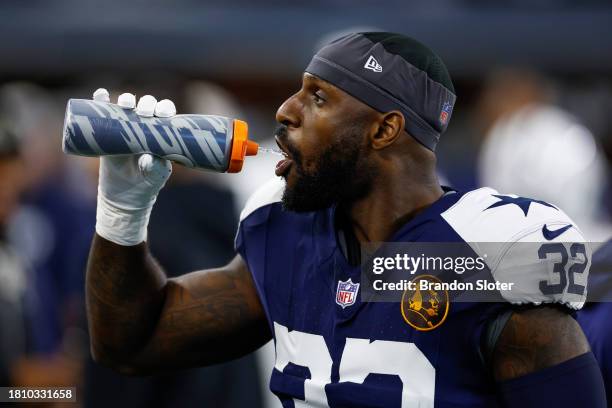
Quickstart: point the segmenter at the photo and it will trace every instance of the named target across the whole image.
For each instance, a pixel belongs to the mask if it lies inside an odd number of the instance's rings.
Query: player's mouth
[[[284,157],[284,158],[279,161],[276,165],[275,174],[280,177],[286,177],[293,163],[293,159],[290,156],[287,150],[279,140],[277,135],[275,138],[276,142]]]

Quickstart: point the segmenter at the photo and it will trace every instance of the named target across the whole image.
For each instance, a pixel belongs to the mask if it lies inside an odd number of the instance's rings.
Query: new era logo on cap
[[[382,72],[382,67],[375,58],[371,55],[370,55],[364,66],[365,69],[367,69],[371,70],[375,72]]]

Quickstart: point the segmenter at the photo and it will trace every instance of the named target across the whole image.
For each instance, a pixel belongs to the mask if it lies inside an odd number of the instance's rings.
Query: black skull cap
[[[401,111],[406,119],[405,130],[428,149],[434,151],[441,135],[447,128],[456,99],[454,88],[449,74],[443,62],[432,50],[415,40],[402,34],[383,32],[371,32],[367,33],[353,33],[335,40],[320,49],[313,57],[305,71],[322,79],[338,87],[379,112]]]

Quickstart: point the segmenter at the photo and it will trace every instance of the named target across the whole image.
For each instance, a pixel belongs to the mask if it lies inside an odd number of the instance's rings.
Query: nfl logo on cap
[[[342,307],[343,309],[354,304],[356,300],[357,295],[360,284],[358,283],[353,283],[350,278],[346,281],[339,281],[338,283],[336,297],[336,303]]]
[[[439,118],[441,126],[442,125],[446,125],[447,122],[452,109],[452,106],[450,102],[445,102],[443,105],[441,113]]]

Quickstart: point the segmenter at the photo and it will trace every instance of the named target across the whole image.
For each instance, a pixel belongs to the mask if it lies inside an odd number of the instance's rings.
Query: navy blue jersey
[[[399,302],[363,302],[354,289],[361,279],[361,269],[350,265],[338,244],[334,223],[334,208],[300,214],[282,210],[280,200],[285,183],[275,180],[266,185],[251,198],[242,213],[235,247],[247,263],[274,336],[276,360],[269,386],[286,407],[466,407],[495,406],[495,386],[479,355],[481,335],[487,322],[511,303],[559,302],[574,308],[581,307],[584,298],[564,291],[553,294],[542,294],[536,282],[553,277],[554,259],[531,254],[529,262],[512,262],[511,258],[518,256],[512,242],[529,241],[549,241],[542,236],[543,222],[554,230],[555,225],[569,226],[564,240],[585,241],[566,214],[549,204],[513,196],[503,196],[491,189],[481,189],[466,193],[455,192],[445,195],[402,227],[391,240],[397,242],[511,242],[497,253],[490,254],[490,273],[497,278],[502,274],[514,274],[525,283],[503,296],[509,303],[451,303],[444,323],[433,330],[418,330],[407,324],[402,315]],[[586,262],[586,255],[576,260]]]
[[[594,253],[589,283],[589,297],[596,301],[586,303],[583,309],[578,312],[577,318],[590,344],[592,350],[600,366],[604,380],[608,401],[612,405],[612,325],[610,321],[612,313],[612,240],[606,243]],[[598,300],[606,300],[601,302]]]

